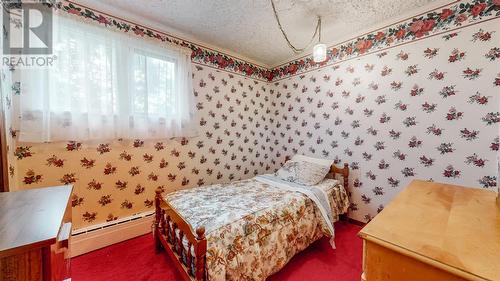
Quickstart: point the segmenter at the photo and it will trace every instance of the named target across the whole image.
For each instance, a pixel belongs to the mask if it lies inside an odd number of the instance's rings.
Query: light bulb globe
[[[314,62],[319,63],[323,62],[326,60],[327,48],[325,44],[319,43],[315,45],[313,49],[313,58]]]

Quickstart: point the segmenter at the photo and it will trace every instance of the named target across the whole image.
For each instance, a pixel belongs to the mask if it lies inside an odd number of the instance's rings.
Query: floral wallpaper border
[[[326,61],[322,63],[315,63],[311,54],[270,69],[256,65],[223,53],[176,37],[163,32],[116,17],[104,13],[67,0],[62,1],[44,1],[49,5],[73,15],[93,21],[98,24],[125,32],[133,32],[135,35],[190,48],[192,52],[192,62],[265,81],[275,81],[320,68],[348,59],[393,47],[455,28],[459,28],[500,17],[500,0],[473,0],[469,2],[459,2],[455,1],[441,8],[435,9],[381,29],[375,30],[362,36],[328,48]]]
[[[430,36],[434,34],[452,29],[453,27],[460,28],[468,25],[486,21],[500,17],[500,0],[473,0],[469,2],[454,2],[437,9],[421,14],[421,15],[381,29],[376,30],[362,36],[328,48],[326,61],[322,63],[315,63],[311,55],[283,64],[271,70],[272,72],[273,81],[279,80],[312,70],[318,69],[347,59],[379,51]]]
[[[70,1],[47,1],[41,0],[47,5],[75,16],[84,18],[100,25],[127,33],[132,32],[137,36],[144,37],[184,47],[190,48],[192,52],[191,58],[193,62],[220,69],[256,79],[267,81],[272,81],[271,71],[267,68],[250,63],[243,60],[203,46],[191,42],[160,31],[113,16],[107,14]]]

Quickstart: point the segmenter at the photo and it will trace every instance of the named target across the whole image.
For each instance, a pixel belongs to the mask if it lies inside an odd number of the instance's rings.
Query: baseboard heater
[[[150,211],[136,214],[132,216],[80,229],[74,230],[71,239],[71,256],[74,257],[117,243],[151,232],[151,227],[153,222],[154,212]]]

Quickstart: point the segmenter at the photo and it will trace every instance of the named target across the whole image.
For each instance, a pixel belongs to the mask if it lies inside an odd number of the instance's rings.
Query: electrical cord
[[[275,5],[273,0],[270,0],[274,13],[275,18],[277,22],[279,28],[289,47],[296,53],[301,53],[310,47],[313,42],[314,39],[319,32],[319,41],[321,41],[321,18],[319,15],[317,22],[314,33],[308,44],[305,47],[301,48],[297,48],[291,43],[282,26],[277,13]]]

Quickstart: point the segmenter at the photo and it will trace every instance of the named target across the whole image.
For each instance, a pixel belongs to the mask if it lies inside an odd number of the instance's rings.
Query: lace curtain
[[[64,16],[57,16],[54,29],[54,52],[57,58],[53,66],[41,69],[26,69],[21,71],[22,91],[20,98],[20,142],[46,142],[76,140],[133,139],[138,138],[145,139],[166,138],[182,136],[196,136],[196,110],[192,84],[190,50],[161,44],[72,19]]]

